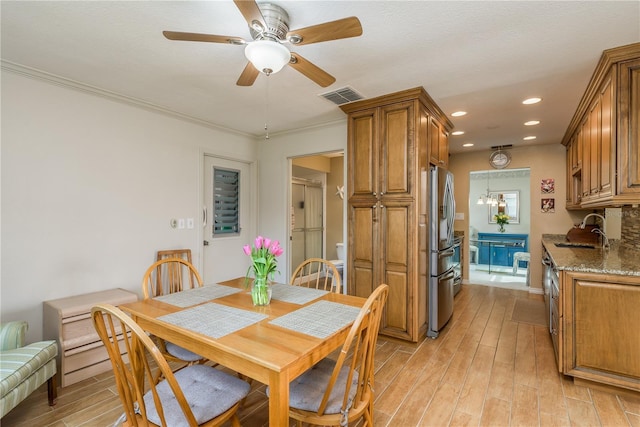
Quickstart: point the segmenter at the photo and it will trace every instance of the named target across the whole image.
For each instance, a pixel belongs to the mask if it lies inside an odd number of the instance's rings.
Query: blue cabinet
[[[528,234],[522,234],[485,233],[478,233],[477,245],[479,250],[478,259],[478,264],[485,264],[505,266],[513,266],[513,255],[517,252],[529,252],[528,245]],[[525,264],[521,262],[520,266],[525,268]]]

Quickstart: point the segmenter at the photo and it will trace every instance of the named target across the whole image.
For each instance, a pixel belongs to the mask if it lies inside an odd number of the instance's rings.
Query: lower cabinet
[[[559,362],[563,364],[562,373],[574,377],[638,391],[640,390],[640,277],[583,273],[565,271],[562,278],[563,326],[563,353]]]

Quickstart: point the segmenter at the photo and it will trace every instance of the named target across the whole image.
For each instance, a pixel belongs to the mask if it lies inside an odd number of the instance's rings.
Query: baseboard
[[[542,295],[543,293],[543,289],[539,288],[529,288],[529,293],[533,294],[537,294]]]

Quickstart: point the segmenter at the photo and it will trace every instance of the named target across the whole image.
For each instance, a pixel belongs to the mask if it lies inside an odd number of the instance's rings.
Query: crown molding
[[[488,179],[494,180],[497,179],[508,179],[530,177],[530,169],[503,169],[505,170],[490,171],[470,172],[470,180],[474,181],[479,180],[485,181]]]
[[[5,60],[0,60],[0,66],[2,70],[16,74],[25,77],[47,82],[51,84],[67,88],[86,93],[110,100],[130,105],[150,111],[159,113],[213,129],[250,138],[258,138],[259,136],[218,125],[214,123],[168,109],[164,107],[142,100],[120,94],[56,75]]]

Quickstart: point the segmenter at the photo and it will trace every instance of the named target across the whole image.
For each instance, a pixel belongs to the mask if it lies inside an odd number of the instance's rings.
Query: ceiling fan
[[[350,17],[289,31],[289,17],[286,11],[281,7],[271,3],[257,3],[253,0],[234,0],[235,4],[249,25],[252,41],[247,41],[240,37],[214,35],[208,34],[163,31],[163,35],[170,40],[224,43],[235,45],[245,45],[245,55],[249,61],[240,76],[236,84],[240,86],[252,86],[261,71],[266,76],[279,71],[286,63],[322,87],[328,86],[335,82],[335,78],[298,54],[289,50],[284,44],[288,43],[294,46],[360,36],[362,32],[361,24],[357,17]]]

